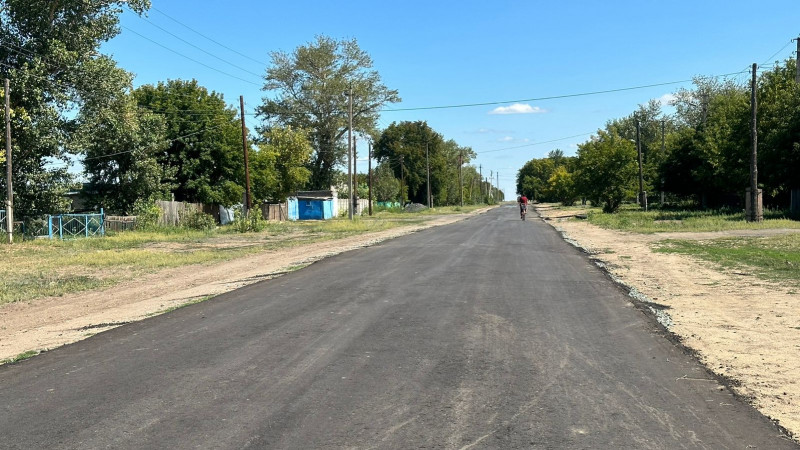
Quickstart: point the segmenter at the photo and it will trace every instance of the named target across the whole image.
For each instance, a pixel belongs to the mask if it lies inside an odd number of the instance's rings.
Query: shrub
[[[197,230],[213,230],[216,226],[216,221],[212,216],[194,208],[187,208],[180,214],[179,221],[180,225],[186,228]]]

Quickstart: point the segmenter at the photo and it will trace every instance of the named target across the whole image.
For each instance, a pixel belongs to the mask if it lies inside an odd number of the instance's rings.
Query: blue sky
[[[657,99],[691,83],[675,84],[603,94],[548,100],[514,101],[626,88],[686,80],[698,75],[710,76],[744,71],[751,63],[769,63],[793,56],[796,45],[790,41],[800,35],[800,4],[797,0],[727,1],[501,1],[352,1],[348,2],[236,0],[152,0],[153,7],[144,20],[129,12],[122,14],[122,33],[102,47],[104,53],[112,54],[120,66],[136,74],[135,86],[173,79],[195,79],[206,88],[223,94],[228,103],[238,105],[239,94],[244,96],[248,113],[261,103],[263,75],[272,51],[291,51],[323,34],[337,39],[354,38],[371,57],[386,86],[399,91],[403,103],[386,106],[390,109],[498,102],[492,105],[458,108],[382,112],[379,127],[384,128],[395,121],[424,120],[440,134],[476,151],[485,176],[500,172],[500,186],[509,197],[514,194],[516,173],[524,163],[558,148],[570,155],[608,120],[625,116],[650,99]],[[256,118],[248,115],[248,126],[253,128]],[[366,171],[366,160],[359,162],[359,171]],[[365,143],[359,143],[360,155],[364,155]],[[746,72],[737,77],[744,83]]]

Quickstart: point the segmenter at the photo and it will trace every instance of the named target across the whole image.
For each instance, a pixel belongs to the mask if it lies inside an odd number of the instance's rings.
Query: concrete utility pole
[[[429,152],[429,144],[426,140],[426,153],[427,187],[427,204],[428,208],[431,208],[431,196],[430,175]]]
[[[242,138],[245,173],[245,183],[246,187],[245,198],[245,215],[248,215],[252,205],[249,171],[249,163],[247,143],[245,120],[244,103],[243,98],[240,94],[240,104],[242,132]]]
[[[352,122],[353,118],[352,99],[352,88],[351,86],[348,96],[349,103],[348,124],[348,183],[349,197],[348,216],[350,220],[353,220],[353,186],[352,163]]]
[[[372,193],[372,166],[371,168],[372,150],[371,141],[368,141],[368,200],[369,216],[373,216]]]
[[[6,216],[7,240],[9,244],[13,243],[13,197],[12,168],[12,154],[11,139],[10,116],[10,80],[6,77],[4,86],[5,108],[5,140],[7,168],[7,184]]]
[[[498,202],[500,201],[500,197],[499,178],[499,170],[496,175],[496,186],[497,198]]]
[[[494,175],[493,170],[490,170],[490,176],[487,181],[488,185],[487,184],[488,192],[488,197],[490,201],[494,199],[493,194],[492,184],[494,177]]]
[[[763,217],[757,179],[758,175],[757,164],[757,73],[757,64],[753,62],[752,67],[751,94],[751,125],[752,147],[750,171],[749,207],[747,213],[747,220],[753,222],[759,222],[763,220]]]
[[[479,165],[479,174],[480,182],[479,186],[480,198],[480,202],[483,203],[483,181],[484,179],[482,175],[482,165]]]
[[[638,156],[639,183],[639,200],[640,206],[647,210],[647,205],[646,194],[643,189],[643,178],[642,155],[640,137],[640,122],[636,119],[636,144]]]

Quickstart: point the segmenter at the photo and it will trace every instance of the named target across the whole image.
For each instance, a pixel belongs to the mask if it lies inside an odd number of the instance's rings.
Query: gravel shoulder
[[[45,351],[86,338],[103,331],[217,295],[266,279],[272,278],[327,257],[432,227],[449,224],[489,210],[483,209],[467,214],[448,215],[428,218],[424,223],[394,228],[388,230],[261,253],[225,262],[203,265],[193,265],[159,271],[136,280],[121,283],[111,288],[0,305],[0,362],[27,352]]]
[[[704,233],[666,233],[640,234],[603,229],[584,221],[566,217],[563,212],[539,206],[538,214],[563,234],[566,239],[590,253],[595,261],[605,266],[613,277],[630,288],[639,299],[651,303],[669,329],[689,348],[695,351],[703,363],[713,372],[731,381],[731,388],[740,395],[750,400],[755,407],[786,429],[796,438],[800,435],[800,296],[795,288],[761,280],[742,272],[725,270],[706,262],[689,256],[653,252],[652,246],[665,239],[699,240],[736,236],[756,236],[798,232],[797,230],[732,231]]]

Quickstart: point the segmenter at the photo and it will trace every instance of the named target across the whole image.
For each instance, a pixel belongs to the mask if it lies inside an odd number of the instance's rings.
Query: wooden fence
[[[137,216],[106,216],[105,221],[105,227],[106,231],[112,231],[116,232],[127,231],[131,231],[135,229],[136,225]]]
[[[204,205],[200,203],[192,203],[173,201],[155,201],[161,210],[161,215],[159,219],[159,225],[166,226],[178,226],[180,223],[181,217],[191,210],[200,211],[204,211]]]
[[[337,210],[334,214],[343,215],[341,214],[348,215],[348,211],[349,199],[337,199]],[[356,214],[368,214],[369,203],[369,199],[358,198],[358,205]]]
[[[283,221],[288,220],[288,207],[286,203],[261,203],[261,209],[262,217],[267,220],[274,221]]]

